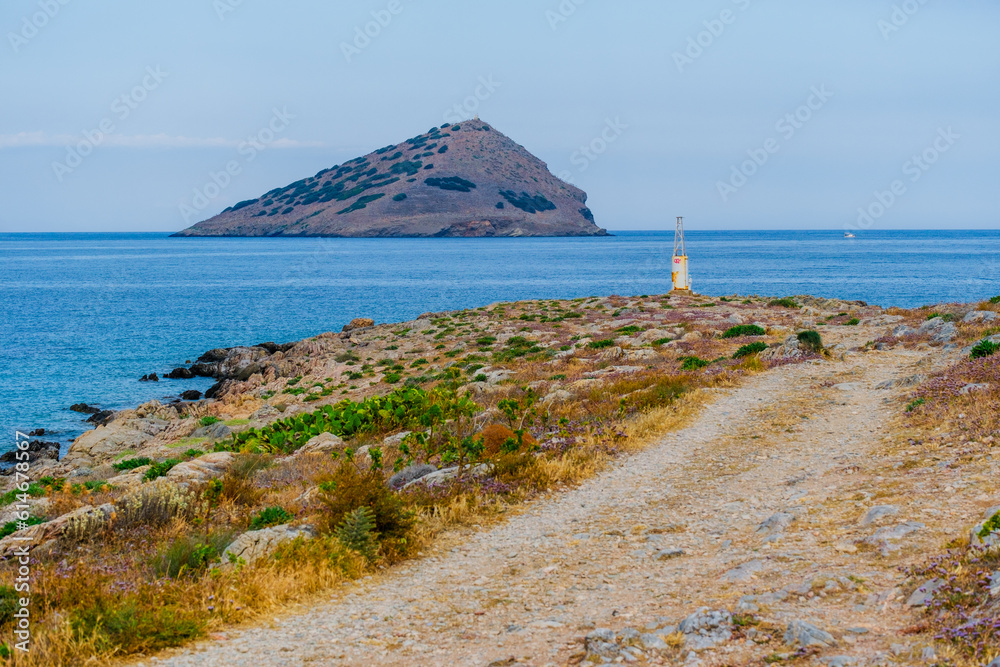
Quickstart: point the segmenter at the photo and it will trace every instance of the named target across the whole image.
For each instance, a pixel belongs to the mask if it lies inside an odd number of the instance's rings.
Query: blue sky
[[[168,3],[66,0],[7,0],[0,11],[0,85],[5,93],[0,118],[0,231],[173,231],[187,226],[232,204],[475,111],[549,164],[551,170],[586,190],[598,223],[609,229],[663,229],[682,214],[693,229],[812,228],[995,228],[999,226],[1000,52],[996,39],[1000,3],[993,1],[730,0],[686,1],[511,0],[473,3],[454,0],[366,0],[347,3],[246,0],[178,0]],[[228,180],[219,176],[231,162],[239,168]]]

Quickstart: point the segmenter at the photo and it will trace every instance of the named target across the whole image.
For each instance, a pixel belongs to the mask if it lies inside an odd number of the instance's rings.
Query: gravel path
[[[271,626],[240,630],[140,663],[171,666],[316,665],[564,665],[582,658],[583,637],[594,628],[655,627],[677,622],[702,607],[733,610],[744,595],[781,591],[760,612],[778,626],[800,618],[835,633],[842,653],[867,657],[883,651],[911,614],[898,601],[896,562],[858,551],[852,544],[877,526],[858,528],[858,518],[881,501],[862,491],[883,473],[872,469],[888,418],[899,410],[883,400],[892,392],[874,389],[878,383],[916,373],[928,353],[900,351],[850,355],[847,360],[786,366],[752,378],[740,389],[721,391],[696,422],[575,489],[539,500],[498,527],[456,538],[422,558],[343,588],[310,610],[276,620]],[[703,664],[743,664],[775,650],[739,639],[700,655]],[[767,529],[758,526],[778,513],[786,516]],[[929,526],[916,539],[940,540]],[[816,588],[817,577],[835,584]]]

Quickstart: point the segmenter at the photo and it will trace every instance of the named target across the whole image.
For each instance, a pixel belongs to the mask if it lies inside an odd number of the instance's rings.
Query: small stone
[[[807,622],[800,620],[793,620],[789,624],[784,637],[785,643],[791,645],[797,645],[804,648],[812,646],[825,647],[831,647],[837,645],[834,637],[829,633]]]
[[[767,519],[759,525],[756,531],[757,533],[772,534],[783,532],[795,519],[795,515],[785,512],[778,512]]]
[[[755,560],[743,564],[729,571],[722,575],[722,579],[731,582],[743,582],[750,581],[753,575],[763,569],[763,562],[759,560]]]
[[[653,559],[660,561],[668,560],[685,555],[685,551],[682,549],[665,549],[667,550],[662,550],[654,554]]]
[[[880,505],[870,509],[861,522],[861,525],[867,526],[872,524],[887,516],[898,514],[899,510],[899,507],[894,505]]]
[[[906,602],[907,605],[913,607],[926,605],[932,598],[934,594],[944,583],[940,580],[935,578],[927,581],[920,585],[910,596]]]
[[[642,633],[639,638],[641,646],[647,650],[664,650],[669,648],[668,644],[662,640],[659,636],[649,633]]]

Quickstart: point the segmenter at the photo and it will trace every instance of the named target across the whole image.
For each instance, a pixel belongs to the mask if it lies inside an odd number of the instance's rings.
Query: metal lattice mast
[[[676,257],[687,257],[685,242],[683,223],[683,217],[677,217],[673,255]]]

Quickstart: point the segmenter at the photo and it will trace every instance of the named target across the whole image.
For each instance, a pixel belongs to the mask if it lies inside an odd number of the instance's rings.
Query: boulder
[[[106,425],[112,421],[117,413],[111,410],[103,410],[94,414],[86,420],[87,422],[100,426]]]
[[[814,647],[831,647],[836,645],[836,640],[831,634],[810,623],[800,620],[792,620],[788,626],[784,638],[785,643],[791,646],[798,646],[803,648]]]
[[[265,420],[277,416],[282,413],[276,408],[268,404],[266,404],[251,414],[250,417],[253,420]]]
[[[403,488],[407,488],[416,484],[421,484],[427,486],[436,486],[444,483],[459,476],[460,470],[459,465],[454,467],[446,468],[423,476],[404,485]],[[488,474],[492,470],[492,466],[488,464],[481,464],[474,466],[465,466],[464,474],[471,477]]]
[[[185,401],[194,401],[199,400],[202,396],[202,392],[195,390],[188,390],[181,393],[180,398]]]
[[[46,523],[24,528],[0,540],[0,559],[11,558],[20,547],[31,547],[64,537],[80,539],[90,536],[103,529],[114,516],[116,508],[111,504],[105,504],[98,507],[86,505]]]
[[[70,406],[70,410],[76,412],[91,415],[101,412],[99,408],[83,403],[78,403]]]
[[[759,359],[766,361],[772,360],[777,361],[802,357],[805,353],[801,346],[797,336],[793,335],[788,337],[779,345],[770,347],[759,354]]]
[[[389,478],[387,485],[391,488],[398,489],[437,471],[437,468],[432,465],[426,464],[415,464],[403,469]]]
[[[235,454],[228,452],[215,452],[178,464],[171,469],[166,475],[167,479],[178,484],[187,483],[198,483],[221,477],[232,463]]]
[[[679,624],[678,629],[684,636],[685,640],[684,647],[696,651],[707,649],[730,640],[732,636],[732,615],[725,611],[711,611],[705,607],[686,618]]]
[[[196,376],[190,369],[179,367],[164,375],[164,378],[171,379],[194,379]]]
[[[567,402],[573,398],[573,394],[568,391],[561,389],[557,389],[546,394],[541,401],[542,404],[557,403]]]
[[[990,311],[971,311],[962,320],[963,323],[979,323],[992,322],[998,319],[998,315],[994,312]]]
[[[373,319],[367,318],[356,318],[343,327],[342,332],[349,332],[374,326],[375,323]]]
[[[78,437],[70,447],[65,458],[66,462],[82,463],[97,459],[110,458],[126,450],[137,450],[152,439],[153,435],[133,427],[132,423],[112,423],[107,426],[101,426]]]
[[[232,430],[223,422],[218,422],[205,426],[200,427],[193,431],[190,437],[195,438],[206,438],[210,440],[217,440],[226,438],[232,434]]]
[[[302,447],[292,454],[296,456],[319,453],[324,454],[342,450],[345,445],[344,441],[339,437],[331,433],[326,432],[318,435],[312,438]]]
[[[252,563],[273,553],[280,544],[293,540],[301,536],[308,539],[315,536],[314,529],[310,526],[293,527],[289,524],[285,524],[255,531],[249,531],[241,535],[225,549],[222,555],[223,567],[231,566],[241,559],[248,564]]]
[[[935,317],[925,321],[918,329],[916,333],[930,335],[932,341],[943,343],[948,342],[957,335],[957,328],[954,323],[945,321],[942,317]]]
[[[155,372],[148,374],[142,376],[139,381],[142,382],[158,382],[161,380]]]
[[[763,562],[759,560],[753,560],[730,570],[722,575],[722,579],[729,582],[745,582],[750,581],[755,574],[763,569]]]
[[[900,546],[894,543],[911,534],[925,528],[925,524],[916,522],[906,522],[896,526],[880,528],[872,535],[864,540],[868,544],[880,547],[883,555],[887,555],[892,551],[899,550]]]

